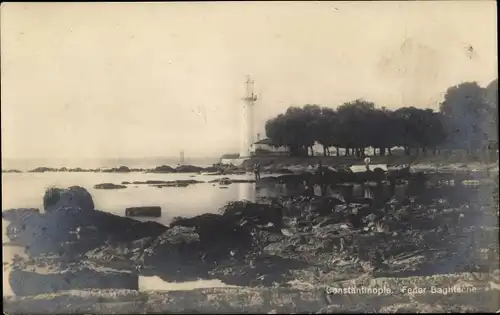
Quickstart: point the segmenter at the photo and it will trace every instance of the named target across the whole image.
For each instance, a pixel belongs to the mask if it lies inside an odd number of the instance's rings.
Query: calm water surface
[[[231,184],[222,190],[218,184],[204,183],[195,184],[187,187],[170,187],[158,188],[145,185],[129,185],[127,189],[109,190],[100,190],[92,188],[95,184],[108,182],[118,184],[124,181],[164,180],[165,181],[191,179],[207,182],[216,178],[227,177],[238,179],[253,179],[253,175],[217,176],[190,174],[158,174],[130,173],[126,174],[108,173],[8,173],[2,175],[2,210],[17,208],[36,208],[43,209],[43,196],[46,189],[53,186],[63,188],[77,185],[86,188],[92,195],[96,209],[123,216],[127,207],[135,206],[156,205],[162,207],[162,218],[148,218],[142,220],[154,220],[167,225],[173,217],[178,216],[190,217],[209,212],[214,213],[221,207],[231,201],[242,200],[255,201],[255,187],[253,183]],[[221,281],[198,281],[182,283],[168,283],[157,277],[140,277],[139,284],[141,290],[175,290],[225,286]],[[3,256],[3,262],[10,262],[15,254],[23,256],[23,249],[9,246],[2,246]],[[9,269],[4,264],[3,269],[3,287],[4,295],[13,295],[8,281]],[[6,223],[2,219],[2,233],[6,240]]]
[[[230,201],[245,199],[251,201],[255,200],[254,183],[236,184],[228,185],[226,189],[221,189],[218,184],[203,183],[191,185],[187,187],[170,187],[158,188],[145,185],[128,185],[127,189],[107,190],[93,189],[94,185],[100,183],[112,183],[119,184],[123,181],[131,181],[162,180],[167,181],[192,179],[202,181],[208,181],[225,176],[197,175],[193,174],[158,174],[130,173],[126,174],[106,173],[10,173],[2,175],[2,210],[17,208],[38,208],[43,209],[43,196],[46,189],[53,186],[62,188],[77,185],[85,188],[92,194],[96,209],[124,216],[125,208],[133,206],[162,206],[162,217],[156,221],[166,224],[175,216],[194,216],[208,212],[214,212]],[[236,179],[253,179],[253,174],[243,175],[227,176]]]

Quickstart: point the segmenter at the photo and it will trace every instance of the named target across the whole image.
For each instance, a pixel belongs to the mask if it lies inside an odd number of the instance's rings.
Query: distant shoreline
[[[29,170],[9,169],[2,169],[2,174],[11,173],[69,173],[73,172],[82,173],[149,173],[153,174],[194,173],[206,173],[222,175],[236,174],[251,170],[254,164],[260,164],[263,172],[273,171],[278,173],[282,171],[313,166],[313,167],[320,163],[325,166],[337,167],[342,166],[363,165],[363,160],[354,157],[336,156],[293,157],[275,156],[253,156],[241,161],[242,165],[224,165],[220,163],[214,164],[210,166],[180,165],[175,167],[164,165],[151,168],[135,168],[123,166],[109,168],[53,167],[37,167]],[[411,165],[418,168],[425,168],[455,166],[459,168],[475,168],[480,167],[498,165],[498,158],[487,161],[483,161],[473,158],[465,158],[446,159],[438,157],[394,156],[371,156],[371,165],[385,164],[389,166],[406,165]]]
[[[63,167],[38,167],[29,170],[9,169],[2,169],[2,173],[43,173],[50,172],[48,173],[65,172],[63,173],[73,172],[84,173],[82,172],[95,173],[166,173],[188,173],[211,172],[209,173],[226,171],[226,168],[220,165],[214,164],[214,165],[206,167],[191,165],[180,165],[176,167],[172,167],[167,165],[163,165],[152,168],[130,168],[126,166],[122,166],[111,168],[85,168],[77,167],[73,168]]]

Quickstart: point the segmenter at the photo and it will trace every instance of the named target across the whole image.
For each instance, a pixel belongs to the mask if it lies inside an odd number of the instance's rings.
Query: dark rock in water
[[[204,168],[191,165],[179,165],[175,170],[176,172],[181,173],[197,173],[203,171],[203,169]]]
[[[2,173],[22,173],[22,171],[14,169],[3,170],[2,168]]]
[[[102,170],[102,172],[113,173],[126,173],[131,172],[131,169],[126,166],[121,166],[117,168],[105,169],[107,170]]]
[[[149,180],[145,181],[135,181],[131,183],[138,185],[136,184],[145,184],[152,185],[161,184],[165,184],[169,183],[167,181],[157,180]]]
[[[94,188],[97,189],[123,189],[128,187],[124,185],[119,185],[111,183],[100,183],[102,184],[98,184],[94,185]]]
[[[37,173],[50,172],[54,172],[58,170],[54,168],[44,167],[38,167],[36,168],[29,171],[30,172]]]
[[[125,213],[127,217],[133,216],[152,217],[161,217],[161,207],[157,206],[145,206],[141,207],[134,207],[126,208]]]
[[[82,254],[93,248],[101,246],[106,242],[116,244],[130,242],[147,237],[156,237],[168,229],[163,225],[156,222],[142,222],[129,218],[119,216],[93,209],[93,204],[91,196],[82,187],[66,189],[50,189],[45,195],[44,202],[49,211],[42,214],[33,214],[12,222],[7,227],[7,236],[14,244],[26,247],[28,254],[35,256],[44,253],[58,253],[69,244],[73,245],[61,253],[65,255],[77,255]],[[84,191],[90,199],[85,199]],[[74,195],[78,198],[71,199]],[[92,208],[88,208],[91,202]],[[92,209],[91,211],[84,209]]]
[[[191,179],[187,179],[189,180],[178,180],[172,181],[173,183],[182,184],[191,184],[204,183],[204,181],[195,180]]]
[[[132,170],[125,166],[121,166],[117,168],[116,171],[117,172],[129,172]]]
[[[166,165],[161,165],[163,166],[159,166],[151,170],[149,170],[149,172],[154,173],[174,173],[175,171],[175,169],[171,167]]]
[[[51,188],[47,189],[43,198],[43,202],[44,208],[46,212],[52,212],[60,209],[63,207],[77,211],[80,210],[88,211],[90,210],[94,210],[94,203],[92,197],[88,191],[84,188],[77,186],[72,186],[67,189],[55,188]]]
[[[129,168],[125,166],[121,166],[117,168],[101,169],[101,172],[106,173],[126,173],[131,172],[130,168]]]
[[[193,184],[202,183],[204,182],[196,180],[189,179],[191,180],[178,180],[165,182],[151,185],[151,182],[155,182],[153,181],[146,181],[146,183],[150,184],[150,186],[159,188],[168,187],[187,187]]]
[[[9,277],[9,282],[13,292],[18,296],[23,296],[50,293],[66,290],[93,289],[121,289],[138,290],[138,275],[133,273],[116,271],[112,272],[108,271],[99,271],[88,269],[82,269],[80,270],[70,270],[57,273],[43,274],[19,270],[11,270]]]
[[[10,223],[7,227],[7,236],[13,244],[26,247],[29,255],[36,256],[46,253],[57,253],[70,256],[79,255],[104,244],[117,244],[131,242],[146,237],[156,237],[166,230],[165,226],[155,222],[142,222],[96,210],[91,212],[69,210],[30,216],[23,220]]]
[[[228,178],[223,178],[219,180],[219,185],[228,185],[232,184],[232,180]]]
[[[38,215],[40,212],[40,210],[35,208],[22,208],[18,209],[11,209],[3,211],[2,212],[2,219],[8,221],[17,221],[22,220],[29,216],[34,215]]]

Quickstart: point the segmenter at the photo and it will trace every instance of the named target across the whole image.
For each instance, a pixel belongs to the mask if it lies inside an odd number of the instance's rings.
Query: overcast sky
[[[477,81],[484,86],[497,76],[496,10],[494,1],[395,2],[342,2],[204,3],[63,3],[53,4],[3,3],[1,8],[1,64],[2,156],[8,158],[90,158],[164,156],[177,156],[182,148],[188,156],[209,156],[238,150],[239,133],[237,128],[245,75],[252,74],[261,97],[257,104],[256,123],[262,130],[266,119],[283,111],[290,105],[317,104],[335,106],[360,97],[390,108],[408,105],[437,108],[447,87],[466,81]]]

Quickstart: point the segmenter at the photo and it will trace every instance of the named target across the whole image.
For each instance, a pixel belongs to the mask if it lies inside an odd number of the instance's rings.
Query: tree
[[[346,148],[346,155],[350,154],[349,149],[353,149],[355,156],[361,157],[364,153],[365,147],[369,146],[369,142],[370,138],[369,133],[371,128],[367,127],[370,123],[370,118],[369,118],[375,109],[375,105],[376,104],[359,99],[351,102],[345,103],[337,108],[337,113],[339,129],[339,143],[341,146]]]
[[[389,150],[390,155],[390,148],[394,146],[395,144],[394,130],[395,124],[393,112],[385,108],[377,109],[372,111],[369,120],[367,127],[369,130],[368,136],[369,140],[369,144],[375,149],[378,149],[381,156],[385,156],[386,150]]]
[[[290,149],[290,153],[295,156],[308,155],[308,150],[314,145],[318,126],[315,122],[321,111],[319,106],[315,105],[310,105],[303,108],[297,107],[289,107],[285,113],[277,116],[276,118],[268,120],[266,124],[266,135],[277,145],[281,145],[286,146]]]
[[[404,147],[405,153],[406,155],[410,155],[410,149],[418,147],[418,130],[420,122],[421,124],[419,109],[412,107],[404,107],[398,109],[394,112],[395,122],[395,128],[394,141],[396,145]]]
[[[487,106],[487,115],[488,119],[485,120],[482,127],[486,135],[488,142],[489,147],[496,147],[498,143],[498,79],[494,79],[484,90],[483,98]]]
[[[338,154],[338,140],[339,136],[338,129],[339,127],[337,119],[337,115],[334,109],[326,107],[323,107],[319,116],[317,120],[317,127],[318,125],[316,141],[323,146],[324,156],[330,155],[329,148],[333,146],[337,147],[337,156]]]
[[[445,119],[445,125],[448,136],[446,141],[449,148],[456,148],[465,149],[470,152],[483,146],[486,140],[484,128],[488,113],[488,107],[484,97],[484,90],[475,82],[467,82],[451,87],[447,90],[444,100],[440,105],[440,111],[443,115]]]
[[[266,133],[276,146],[287,146],[290,150],[291,155],[297,156],[308,155],[315,143],[322,144],[324,156],[330,154],[329,147],[336,147],[338,156],[340,148],[345,148],[346,155],[363,156],[366,147],[372,146],[380,155],[391,154],[391,147],[402,146],[408,156],[413,148],[418,155],[421,150],[424,155],[431,149],[434,153],[441,148],[474,150],[485,146],[493,139],[497,144],[498,108],[498,84],[496,79],[484,90],[474,82],[466,83],[451,87],[446,92],[444,101],[440,105],[440,111],[436,112],[430,109],[420,109],[413,107],[403,107],[393,111],[383,108],[376,108],[374,103],[360,99],[342,104],[336,109],[317,105],[293,106],[288,108],[286,112],[268,120],[266,124]]]

